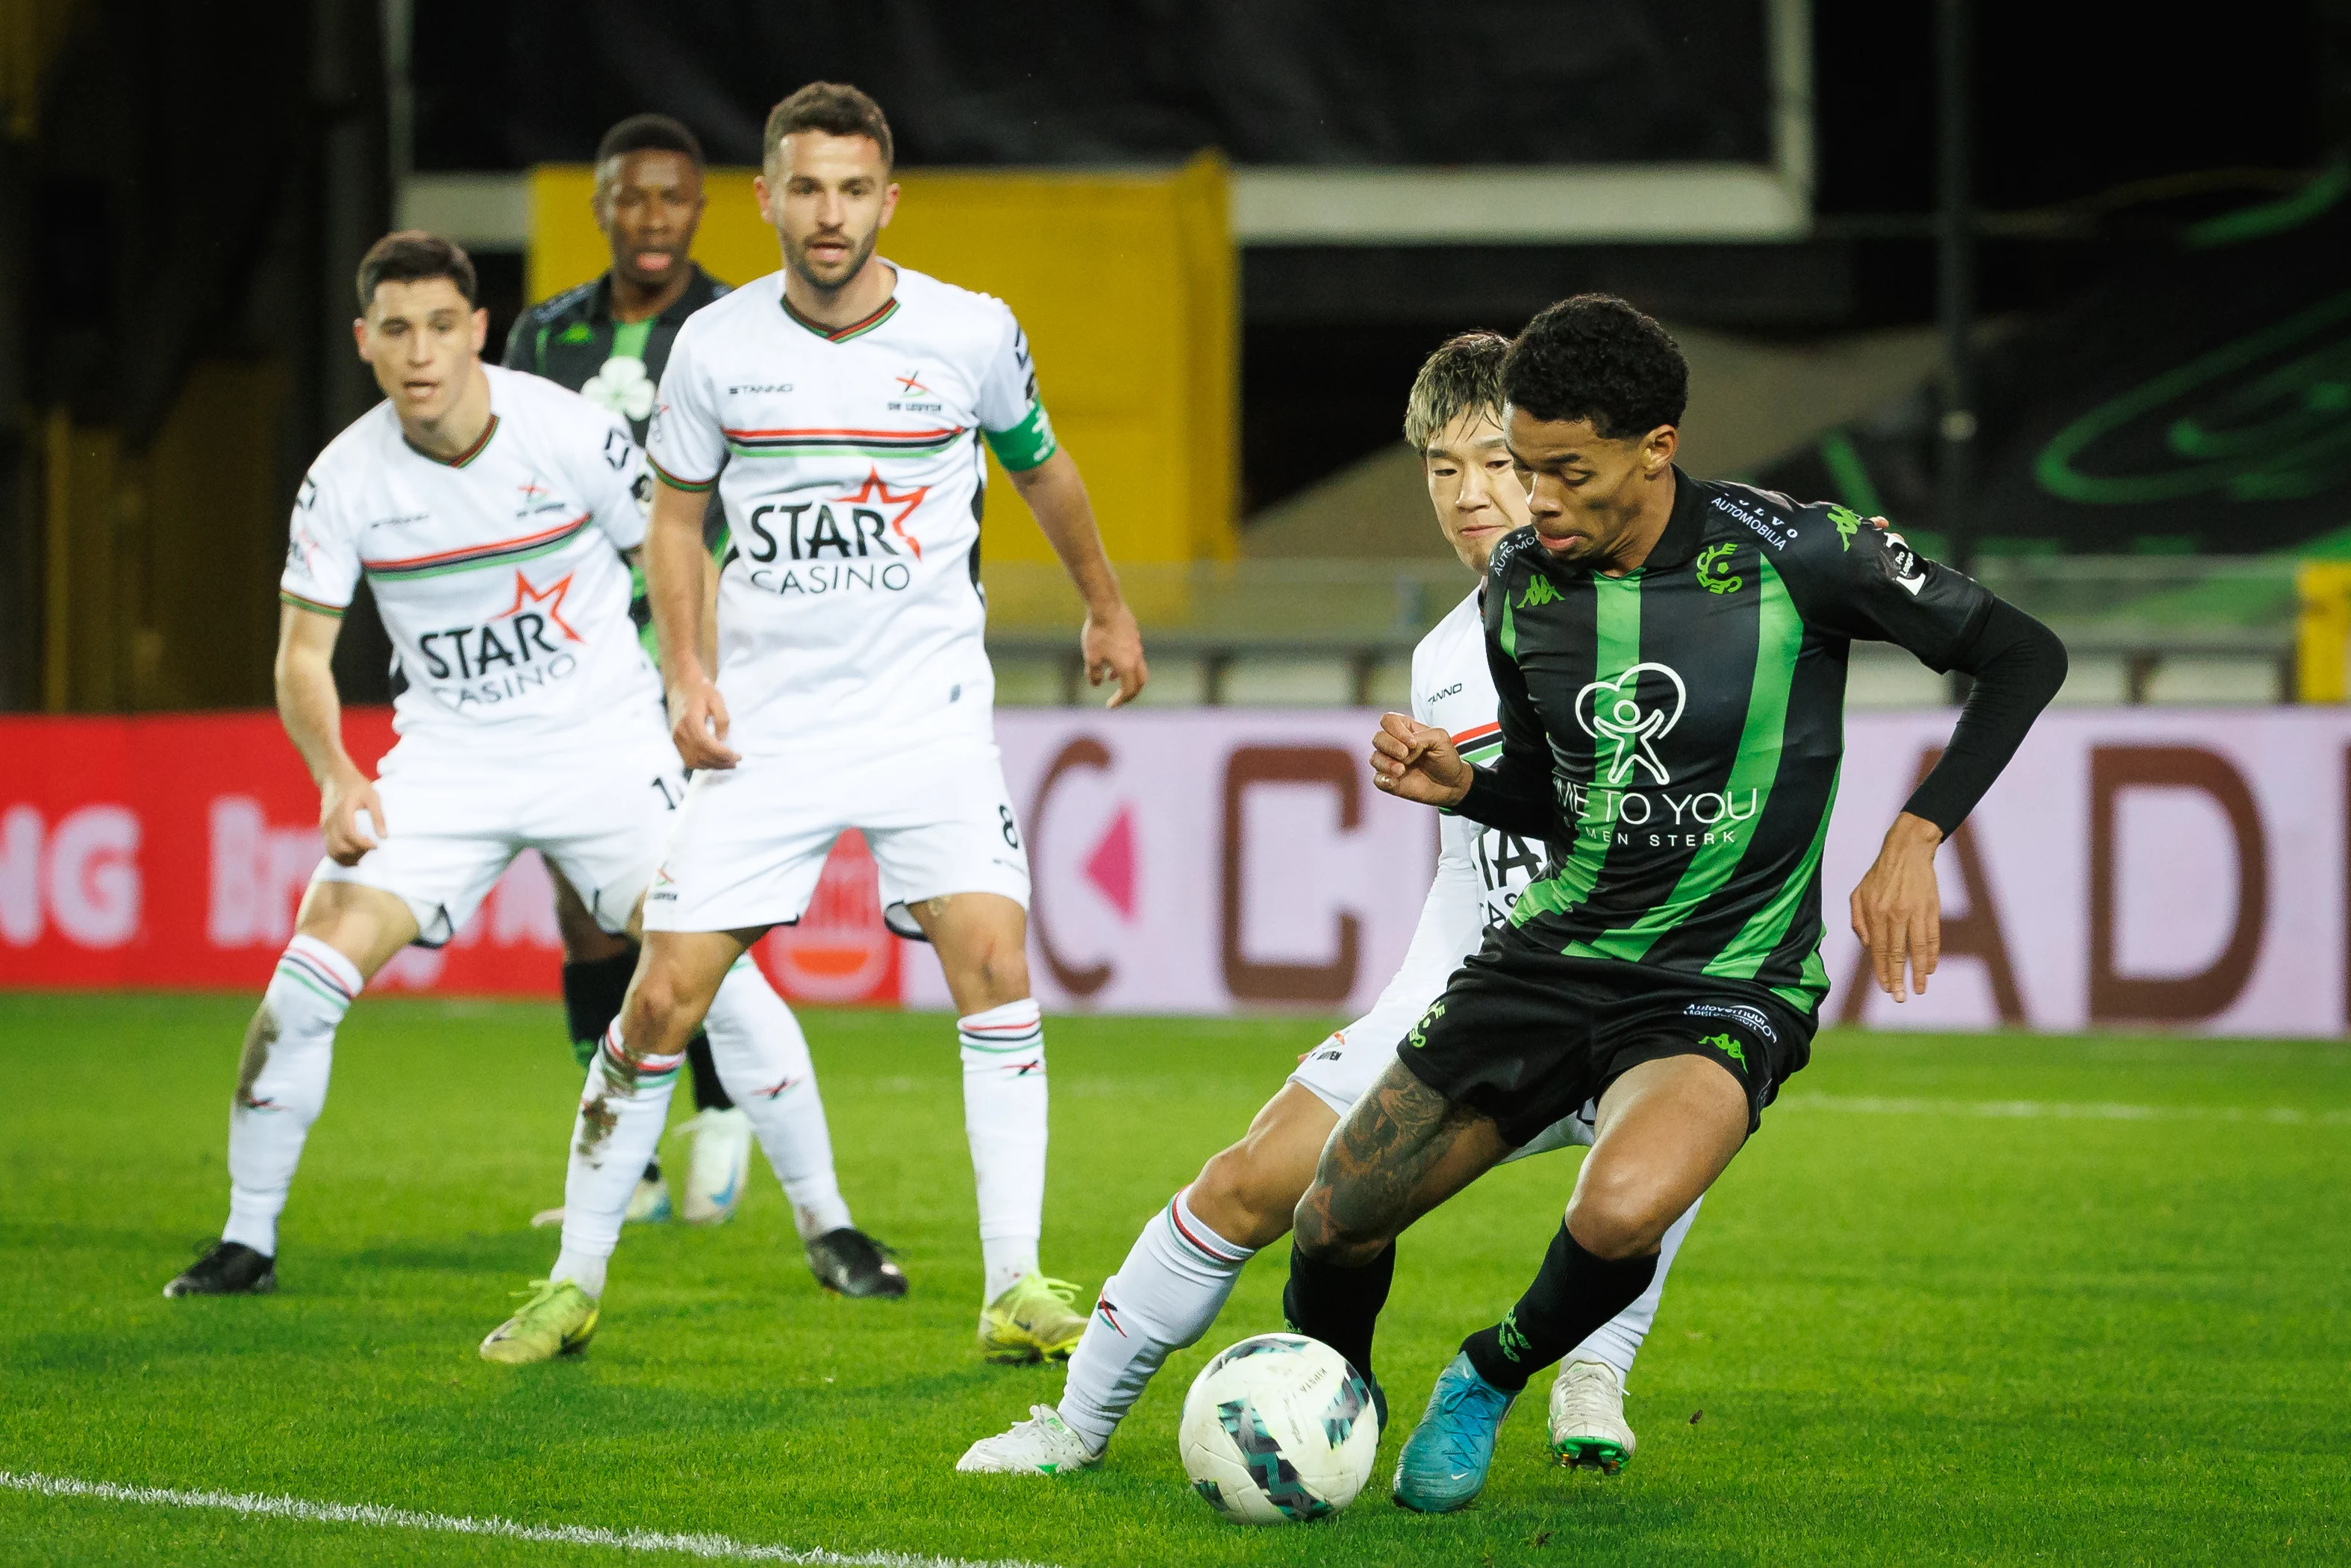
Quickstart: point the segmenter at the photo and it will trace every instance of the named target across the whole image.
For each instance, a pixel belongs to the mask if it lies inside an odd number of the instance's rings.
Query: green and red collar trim
[[[856,321],[836,328],[814,320],[796,309],[786,297],[779,294],[779,302],[784,312],[789,319],[810,331],[832,342],[843,342],[875,329],[895,313],[899,307],[899,300],[894,295],[873,312]]]
[[[498,428],[500,416],[493,413],[479,437],[465,450],[453,456],[444,457],[428,451],[408,440],[404,433],[402,438],[412,451],[432,462],[444,465],[462,468],[469,465],[486,448]]]

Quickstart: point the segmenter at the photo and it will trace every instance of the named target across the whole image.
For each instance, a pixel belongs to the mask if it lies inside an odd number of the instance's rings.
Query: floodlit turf
[[[2351,1048],[2344,1044],[1831,1035],[1707,1204],[1633,1384],[1639,1459],[1614,1480],[1543,1467],[1540,1385],[1511,1416],[1486,1499],[1468,1515],[1419,1519],[1384,1500],[1393,1453],[1456,1340],[1512,1300],[1556,1223],[1575,1157],[1553,1155],[1501,1171],[1406,1238],[1379,1363],[1398,1407],[1373,1490],[1333,1522],[1268,1531],[1226,1525],[1185,1490],[1173,1439],[1183,1390],[1207,1353],[1277,1323],[1283,1250],[1253,1265],[1222,1322],[1163,1375],[1098,1471],[1055,1482],[955,1476],[961,1448],[1058,1394],[1060,1371],[986,1366],[970,1348],[979,1279],[952,1031],[939,1018],[820,1013],[809,1019],[847,1189],[862,1223],[902,1250],[914,1294],[900,1304],[825,1299],[801,1266],[780,1196],[764,1172],[736,1223],[716,1231],[632,1227],[617,1257],[602,1331],[584,1359],[517,1371],[481,1364],[473,1348],[554,1249],[526,1218],[559,1197],[564,1134],[578,1081],[553,1008],[367,1000],[353,1011],[285,1228],[276,1298],[164,1301],[158,1290],[222,1220],[226,1104],[246,1003],[226,998],[0,997],[0,1064],[13,1091],[0,1145],[0,1469],[131,1485],[263,1493],[553,1525],[716,1532],[749,1543],[1086,1564],[2341,1561],[2350,1556]],[[1091,1287],[1118,1262],[1136,1228],[1270,1094],[1317,1023],[1055,1019],[1047,1266]],[[0,1557],[8,1563],[540,1563],[616,1561],[616,1552],[0,1492]],[[2157,1114],[1980,1114],[1984,1103],[2153,1108]]]

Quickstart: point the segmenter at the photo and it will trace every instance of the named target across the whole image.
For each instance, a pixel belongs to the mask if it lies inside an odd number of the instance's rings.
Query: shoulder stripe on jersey
[[[786,298],[779,297],[779,302],[787,318],[812,333],[831,342],[842,342],[874,329],[893,316],[900,305],[895,295],[876,310],[857,321],[836,328],[815,321],[798,311]]]
[[[362,560],[361,565],[371,577],[389,580],[411,580],[536,559],[560,549],[590,526],[590,514],[585,514],[548,530],[514,539],[414,557],[382,560]]]
[[[789,457],[827,455],[887,456],[896,455],[925,455],[943,451],[963,438],[968,427],[956,426],[924,430],[896,431],[848,428],[766,429],[762,430],[723,428],[731,454],[747,457]]]
[[[338,606],[309,599],[281,588],[278,596],[283,602],[308,612],[340,619],[345,614],[348,606]]]

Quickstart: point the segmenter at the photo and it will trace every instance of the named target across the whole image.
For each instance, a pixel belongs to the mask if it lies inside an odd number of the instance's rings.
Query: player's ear
[[[900,193],[898,184],[893,181],[886,186],[883,198],[877,227],[887,227],[892,220]]]
[[[472,347],[477,354],[483,350],[486,341],[488,313],[486,308],[476,307],[472,317]]]
[[[1672,463],[1677,450],[1678,435],[1677,428],[1671,425],[1661,425],[1650,432],[1644,444],[1643,463],[1645,473],[1653,477],[1664,472]]]
[[[764,171],[754,177],[754,194],[761,220],[772,228],[777,221],[771,206],[771,190]]]
[[[368,361],[369,329],[364,317],[354,319],[351,324],[358,355],[363,362]]]

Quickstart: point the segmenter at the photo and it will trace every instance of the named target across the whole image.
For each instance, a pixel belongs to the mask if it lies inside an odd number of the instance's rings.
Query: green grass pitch
[[[1395,1449],[1457,1339],[1514,1299],[1559,1218],[1573,1155],[1501,1170],[1406,1238],[1379,1356],[1397,1408],[1372,1490],[1335,1521],[1270,1531],[1224,1524],[1186,1490],[1173,1440],[1183,1389],[1214,1348],[1277,1325],[1285,1249],[1257,1261],[1208,1338],[1169,1365],[1097,1471],[1051,1483],[953,1474],[961,1448],[1059,1394],[1060,1370],[984,1365],[970,1344],[979,1279],[952,1034],[938,1017],[820,1012],[809,1018],[846,1187],[862,1224],[902,1249],[914,1291],[904,1303],[842,1302],[816,1290],[766,1170],[732,1225],[631,1228],[616,1260],[602,1331],[584,1359],[517,1371],[483,1364],[473,1348],[554,1251],[527,1217],[559,1198],[564,1133],[577,1083],[554,1007],[366,1000],[352,1014],[284,1230],[277,1297],[165,1302],[158,1290],[223,1218],[225,1112],[247,1002],[231,998],[0,997],[0,1062],[14,1087],[0,1146],[0,1470],[132,1485],[258,1493],[560,1525],[709,1532],[807,1551],[918,1553],[1064,1563],[2252,1563],[2351,1560],[2351,1048],[2340,1043],[1831,1034],[1707,1203],[1632,1384],[1639,1458],[1614,1479],[1544,1467],[1540,1389],[1511,1415],[1487,1496],[1466,1515],[1420,1519],[1384,1500]],[[1091,1288],[1118,1263],[1138,1226],[1249,1119],[1321,1022],[1056,1019],[1046,1266]],[[610,1563],[620,1552],[0,1491],[0,1558],[10,1563]]]

